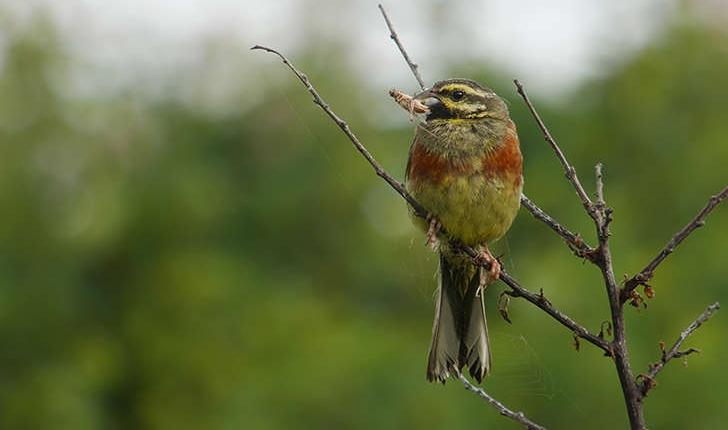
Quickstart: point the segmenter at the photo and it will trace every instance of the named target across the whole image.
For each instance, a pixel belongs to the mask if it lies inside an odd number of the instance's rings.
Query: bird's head
[[[427,121],[439,119],[450,120],[458,119],[467,120],[479,120],[487,118],[498,119],[508,119],[508,108],[501,98],[488,88],[468,79],[449,79],[437,82],[434,86],[415,95],[414,99],[423,103],[428,106],[430,110],[427,116]]]

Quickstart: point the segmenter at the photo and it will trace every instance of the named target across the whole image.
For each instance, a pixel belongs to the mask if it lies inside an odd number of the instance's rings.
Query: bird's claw
[[[427,233],[426,232],[427,241],[426,245],[434,249],[436,248],[437,240],[437,235],[442,227],[441,223],[435,216],[428,212],[426,219],[429,225]]]
[[[483,247],[478,254],[478,259],[483,260],[490,263],[490,269],[481,271],[479,283],[480,288],[484,289],[496,282],[500,275],[501,271],[501,265],[497,258],[491,254],[487,247]]]

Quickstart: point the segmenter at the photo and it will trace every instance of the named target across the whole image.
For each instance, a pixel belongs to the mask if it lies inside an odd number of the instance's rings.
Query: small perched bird
[[[431,244],[439,243],[439,287],[427,371],[427,380],[444,382],[449,375],[459,376],[462,368],[467,366],[471,375],[480,383],[492,366],[484,304],[484,289],[498,279],[501,265],[488,249],[488,245],[503,236],[510,227],[519,208],[523,184],[521,155],[517,133],[504,101],[489,89],[471,80],[463,79],[450,79],[436,83],[433,87],[414,96],[414,101],[429,108],[425,122],[417,126],[406,169],[406,187],[411,194],[431,215],[425,220],[413,216],[413,221],[425,231]],[[477,248],[480,257],[491,263],[491,269],[486,271],[460,250],[458,243]]]

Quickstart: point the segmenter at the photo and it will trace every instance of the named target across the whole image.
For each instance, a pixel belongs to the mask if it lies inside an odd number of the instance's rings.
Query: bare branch
[[[488,394],[487,392],[471,383],[463,374],[459,374],[459,378],[463,383],[467,389],[474,392],[484,399],[498,410],[500,414],[512,419],[524,425],[528,430],[545,430],[546,428],[535,423],[527,418],[523,412],[515,412],[508,408],[500,402]]]
[[[522,84],[516,79],[514,79],[517,90],[523,99],[532,115],[535,119],[541,130],[544,135],[545,139],[551,146],[562,165],[565,171],[567,179],[571,182],[576,192],[590,216],[596,220],[596,211],[592,202],[577,177],[575,168],[569,164],[565,156],[553,138],[538,114],[535,108],[529,99]]]
[[[521,203],[534,217],[547,225],[555,232],[565,240],[575,254],[583,258],[588,258],[595,253],[595,249],[586,243],[578,233],[574,233],[570,231],[550,216],[533,202],[524,194],[521,197]]]
[[[695,217],[683,229],[679,231],[646,267],[640,272],[626,281],[620,293],[620,298],[623,303],[629,299],[633,290],[640,285],[645,285],[654,276],[654,271],[662,261],[674,251],[678,245],[692,233],[696,229],[703,226],[707,217],[728,195],[728,185],[718,194],[710,197],[709,201]]]
[[[513,290],[505,293],[513,297],[521,297],[535,305],[544,311],[557,321],[572,331],[575,335],[584,339],[596,346],[605,351],[606,355],[613,356],[613,351],[612,344],[601,337],[593,334],[554,307],[542,293],[536,294],[521,285],[502,268],[499,278]],[[487,269],[490,269],[490,263],[484,259],[480,258],[479,253],[472,248],[461,244],[455,244],[462,251],[473,259],[475,264],[480,265]]]
[[[611,343],[600,336],[594,334],[554,307],[548,299],[541,293],[537,295],[521,285],[507,273],[501,269],[500,279],[513,290],[505,293],[513,297],[521,297],[525,299],[541,309],[561,324],[569,329],[574,335],[583,339],[603,350],[607,356],[613,356],[613,347]]]
[[[693,348],[683,351],[679,351],[680,347],[685,340],[704,323],[711,317],[713,313],[720,309],[720,304],[717,302],[707,307],[707,308],[701,315],[684,330],[680,334],[677,340],[666,353],[663,347],[663,354],[659,362],[650,366],[648,374],[645,375],[641,383],[642,396],[646,396],[649,390],[656,385],[654,378],[671,359],[685,356],[699,351]]]
[[[700,353],[701,351],[695,348],[690,348],[688,349],[683,351],[679,351],[675,353],[675,355],[671,358],[679,358],[695,353]]]
[[[305,74],[301,72],[283,55],[274,49],[258,45],[254,45],[250,50],[263,50],[274,54],[281,58],[283,62],[300,80],[311,94],[315,104],[319,105],[347,136],[357,149],[366,159],[374,169],[377,175],[383,179],[410,204],[415,214],[420,217],[426,217],[427,211],[409,194],[404,185],[396,180],[385,171],[353,133],[346,122],[337,116],[329,106],[324,101],[309,81]]]
[[[403,46],[395,30],[394,29],[389,17],[381,3],[378,6],[390,32],[390,38],[394,41],[409,67],[417,80],[419,85],[421,89],[425,90],[425,85],[423,80],[419,72],[418,65],[411,60],[407,52]]]

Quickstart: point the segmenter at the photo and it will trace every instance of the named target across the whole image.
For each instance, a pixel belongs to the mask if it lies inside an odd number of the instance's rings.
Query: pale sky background
[[[21,26],[43,10],[57,23],[62,38],[80,65],[59,84],[69,94],[88,96],[142,89],[162,94],[169,82],[199,78],[207,82],[204,98],[222,97],[233,88],[247,86],[251,92],[250,83],[269,78],[263,74],[277,61],[268,54],[248,51],[252,45],[261,44],[280,49],[295,61],[298,50],[311,40],[335,40],[347,47],[349,60],[361,71],[362,84],[386,88],[416,89],[416,84],[389,37],[375,1],[272,0],[268,1],[229,0],[0,0],[0,10],[10,11],[14,25]],[[598,76],[603,69],[625,54],[641,48],[673,18],[680,0],[523,0],[455,1],[423,0],[391,1],[383,3],[410,53],[420,65],[425,81],[430,83],[442,77],[443,65],[449,61],[482,60],[519,78],[532,93],[558,96],[588,77]],[[725,16],[727,2],[723,0],[684,0],[683,3],[696,3],[706,16],[720,12]],[[219,55],[213,56],[207,50],[212,44]],[[201,77],[198,65],[205,63],[205,70]]]

